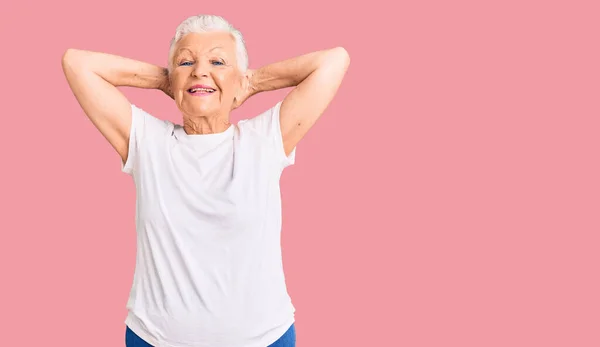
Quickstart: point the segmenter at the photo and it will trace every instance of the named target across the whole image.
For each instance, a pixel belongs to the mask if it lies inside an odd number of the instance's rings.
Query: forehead
[[[190,51],[196,54],[204,54],[213,51],[217,52],[219,51],[227,53],[235,57],[235,41],[232,35],[226,32],[209,32],[205,33],[191,33],[186,35],[178,42],[174,48],[175,55],[176,55],[182,52],[186,52]]]

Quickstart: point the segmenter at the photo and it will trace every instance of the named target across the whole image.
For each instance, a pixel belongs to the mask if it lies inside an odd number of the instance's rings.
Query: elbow
[[[73,56],[76,51],[76,50],[72,48],[69,48],[63,53],[62,58],[62,63],[64,64],[67,62],[71,61]]]
[[[73,48],[69,48],[63,53],[61,61],[63,69],[68,68],[66,67],[73,68],[80,66],[83,61],[83,58],[80,50]]]
[[[65,69],[73,65],[74,57],[76,50],[72,48],[69,48],[63,53],[61,61],[62,66],[63,70],[67,70]]]
[[[341,45],[330,50],[330,57],[331,61],[335,63],[337,65],[341,66],[344,70],[347,69],[350,63],[350,57],[348,51],[343,47]]]
[[[348,51],[344,48],[345,47],[340,46],[333,48],[333,50],[334,52],[343,59],[348,60],[349,62],[350,58]]]

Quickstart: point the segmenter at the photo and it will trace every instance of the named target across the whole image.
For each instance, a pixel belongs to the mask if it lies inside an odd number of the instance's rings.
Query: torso
[[[285,332],[293,322],[294,309],[286,288],[280,250],[281,208],[279,180],[282,169],[271,146],[247,123],[241,122],[222,133],[206,135],[187,135],[179,125],[151,120],[146,125],[143,144],[136,155],[133,174],[137,193],[137,226],[138,244],[135,277],[128,304],[129,314],[126,322],[139,335],[160,346],[263,347]]]

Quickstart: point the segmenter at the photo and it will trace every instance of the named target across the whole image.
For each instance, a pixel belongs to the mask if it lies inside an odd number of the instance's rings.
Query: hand
[[[244,78],[245,78],[242,89],[239,94],[235,97],[232,109],[235,109],[239,107],[250,97],[256,93],[256,89],[253,81],[253,77],[255,72],[256,71],[251,69],[247,69],[247,71]]]
[[[162,82],[160,85],[159,90],[163,91],[166,95],[173,99],[174,99],[174,96],[172,91],[171,88],[170,80],[168,74],[168,72],[165,68],[165,70],[162,77]]]

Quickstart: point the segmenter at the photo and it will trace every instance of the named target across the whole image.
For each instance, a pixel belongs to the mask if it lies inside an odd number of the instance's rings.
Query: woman
[[[248,69],[248,60],[242,35],[220,16],[192,16],[180,24],[172,41],[167,68],[104,53],[70,49],[63,56],[62,66],[68,83],[85,114],[121,157],[122,171],[133,176],[136,188],[137,257],[134,278],[127,306],[126,331],[126,346],[209,347],[295,346],[294,309],[287,292],[282,266],[280,243],[281,211],[279,180],[283,169],[295,162],[295,147],[325,110],[336,93],[349,65],[348,53],[341,47],[315,52],[272,64],[256,70]],[[182,116],[182,125],[158,119],[128,101],[119,90],[120,86],[161,90],[173,99]],[[295,87],[283,100],[257,116],[231,124],[230,113],[253,94],[288,87]]]

